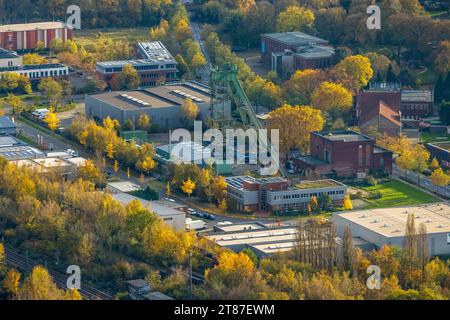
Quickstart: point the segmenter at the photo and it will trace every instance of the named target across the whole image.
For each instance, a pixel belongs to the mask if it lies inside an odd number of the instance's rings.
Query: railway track
[[[29,258],[28,259],[23,255],[17,252],[17,250],[5,245],[6,263],[11,266],[18,268],[26,272],[31,271],[34,267],[38,265],[43,265],[36,261]],[[112,296],[106,293],[89,286],[81,284],[79,292],[83,299],[88,300],[111,300],[114,298]],[[67,280],[69,275],[60,273],[60,272],[47,268],[48,272],[52,276],[53,280],[58,287],[65,290],[67,289]]]

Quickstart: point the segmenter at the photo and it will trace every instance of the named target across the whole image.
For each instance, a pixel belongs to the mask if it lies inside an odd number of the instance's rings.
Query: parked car
[[[49,109],[36,109],[33,113],[32,111],[32,115],[40,119],[44,119],[48,114],[50,112]]]
[[[205,213],[203,216],[205,219],[211,220],[215,220],[216,218],[214,215]]]
[[[72,156],[75,157],[79,157],[79,152],[75,150],[71,149],[67,149],[66,152]]]

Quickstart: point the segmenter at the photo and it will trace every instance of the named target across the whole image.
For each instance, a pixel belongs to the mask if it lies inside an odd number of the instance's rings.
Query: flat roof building
[[[335,52],[334,48],[328,44],[328,41],[297,31],[294,32],[274,33],[262,35],[261,44],[261,49],[262,61],[265,66],[275,71],[283,78],[288,78],[297,70],[321,68],[329,68],[333,63]]]
[[[208,119],[211,97],[210,89],[203,85],[192,82],[184,82],[180,83],[168,84],[140,90],[124,91],[117,91],[88,95],[86,96],[85,111],[86,115],[100,120],[109,117],[116,119],[122,124],[130,118],[136,124],[140,114],[146,114],[150,116],[152,125],[167,129],[174,128],[179,128],[183,126],[184,116],[181,108],[185,100],[189,98],[198,105],[200,112],[199,119]]]
[[[432,90],[415,90],[403,89],[401,84],[397,82],[369,82],[369,90],[363,91],[373,92],[396,93],[400,95],[400,102],[401,100],[400,109],[402,118],[419,120],[424,118],[434,116],[434,96]]]
[[[296,170],[304,176],[308,176],[313,173],[330,176],[357,177],[361,178],[373,172],[383,172],[388,174],[392,174],[392,152],[376,146],[374,139],[362,134],[349,130],[339,130],[337,131],[315,132],[310,132],[310,155],[298,157],[294,159],[294,165]]]
[[[97,74],[110,85],[114,87],[113,79],[115,75],[122,73],[124,65],[130,64],[139,74],[141,81],[141,86],[153,86],[158,83],[162,83],[174,81],[177,79],[177,67],[178,63],[164,45],[159,41],[154,41],[152,42],[142,42],[137,44],[137,53],[140,59],[136,59],[113,61],[109,61],[97,62],[96,67]]]
[[[58,39],[65,41],[72,38],[72,29],[67,26],[64,22],[38,22],[36,23],[13,24],[7,25],[0,25],[0,46],[1,46],[9,50],[30,50],[35,49],[38,43],[42,43],[47,49],[53,39]]]
[[[6,160],[11,161],[18,160],[31,159],[44,157],[46,155],[42,151],[29,145],[22,141],[12,136],[0,136],[0,157],[4,157]]]
[[[184,212],[167,207],[159,204],[155,202],[145,200],[131,195],[126,193],[121,192],[112,194],[112,197],[123,204],[126,205],[135,200],[137,200],[146,208],[153,212],[157,215],[167,224],[171,226],[175,229],[179,231],[185,230],[185,221],[186,215]]]
[[[218,245],[232,250],[236,252],[240,252],[245,248],[250,248],[259,258],[277,253],[290,251],[295,245],[297,237],[298,231],[296,227],[285,226],[277,227],[270,227],[260,223],[256,222],[257,227],[246,228],[248,223],[243,224],[237,223],[228,225],[225,230],[221,230],[222,226],[215,226],[214,228],[216,232],[205,237],[209,240],[214,242]]]
[[[16,53],[16,52],[4,49],[0,47],[0,70],[4,69],[2,68],[7,68],[16,67],[21,65],[23,61],[23,58]]]
[[[7,116],[0,116],[0,136],[8,135],[15,136],[17,133],[17,126],[13,120]]]
[[[343,237],[344,233],[347,228],[351,229],[353,237],[357,237],[374,244],[379,248],[385,245],[403,247],[407,220],[409,214],[414,214],[416,227],[422,223],[426,226],[429,246],[431,255],[450,255],[450,206],[445,203],[437,203],[418,206],[400,207],[354,211],[333,214],[333,220],[336,226],[338,236]]]
[[[304,212],[307,208],[309,202],[313,196],[319,198],[326,195],[331,201],[330,206],[337,205],[341,205],[347,193],[347,186],[331,179],[327,180],[305,181],[295,186],[291,187],[286,179],[279,177],[270,177],[257,179],[250,176],[237,176],[226,178],[227,188],[227,195],[236,201],[236,210],[245,211],[249,210],[253,212],[264,211],[273,212],[281,214],[288,212]]]

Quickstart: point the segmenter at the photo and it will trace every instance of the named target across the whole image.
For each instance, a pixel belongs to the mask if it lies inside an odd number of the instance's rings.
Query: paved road
[[[211,64],[209,56],[206,50],[204,42],[201,37],[201,34],[202,30],[200,24],[191,21],[190,24],[191,29],[193,33],[193,37],[196,42],[199,43],[202,53],[206,60],[206,65],[198,70],[197,71],[198,73],[201,77],[201,82],[208,85],[210,84],[210,74],[212,65]]]

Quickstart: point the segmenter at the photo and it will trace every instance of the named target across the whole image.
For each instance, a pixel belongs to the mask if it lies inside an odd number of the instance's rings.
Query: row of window
[[[345,191],[341,190],[334,190],[336,191],[320,192],[307,193],[299,194],[286,195],[278,196],[274,196],[274,201],[281,200],[299,199],[302,198],[310,198],[314,196],[316,197],[320,197],[324,195],[332,196],[337,195],[343,195]]]
[[[138,71],[154,70],[163,69],[172,69],[176,68],[176,64],[158,65],[154,64],[156,65],[150,65],[134,66],[134,69]],[[111,68],[106,68],[105,71],[107,73],[115,73],[122,72],[123,68],[124,67],[115,67]]]
[[[41,71],[40,72],[36,71],[37,72],[26,72],[20,73],[30,78],[37,78],[59,76],[67,75],[67,71],[66,69],[62,69],[60,70]]]
[[[427,105],[417,104],[413,104],[415,105],[408,105],[403,107],[402,109],[411,110],[428,110],[429,108],[429,106]]]

